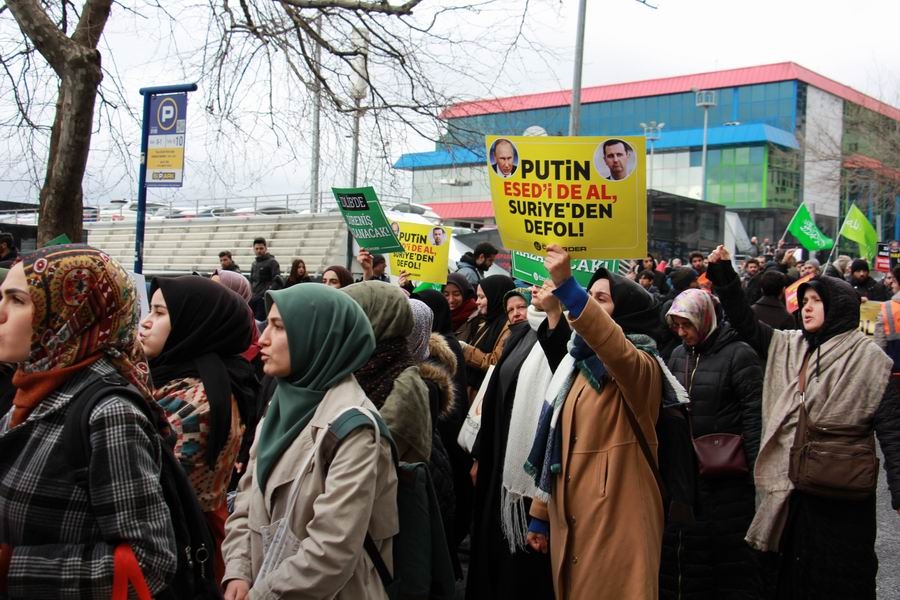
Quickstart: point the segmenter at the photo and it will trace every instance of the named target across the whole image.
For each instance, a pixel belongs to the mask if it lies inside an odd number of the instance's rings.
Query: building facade
[[[900,110],[791,62],[582,89],[581,136],[648,135],[648,188],[666,194],[715,203],[738,213],[748,234],[779,240],[797,206],[804,201],[824,233],[834,236],[850,202],[857,202],[885,238],[900,237],[900,184],[896,140],[900,135]],[[448,131],[433,152],[404,154],[394,167],[413,171],[413,202],[428,204],[444,219],[462,224],[491,225],[492,215],[483,143],[484,135],[523,135],[527,129],[538,127],[549,135],[567,135],[570,90],[456,104],[443,111]],[[707,140],[704,166],[703,139]]]

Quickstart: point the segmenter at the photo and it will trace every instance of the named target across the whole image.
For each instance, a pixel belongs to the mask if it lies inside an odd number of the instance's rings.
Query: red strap
[[[112,592],[112,600],[127,600],[129,582],[140,600],[152,600],[152,596],[148,588],[139,564],[130,545],[126,543],[121,543],[116,547],[114,555],[114,570]]]

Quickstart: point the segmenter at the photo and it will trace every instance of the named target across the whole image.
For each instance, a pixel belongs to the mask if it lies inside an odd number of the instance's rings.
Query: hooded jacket
[[[807,290],[814,289],[823,300],[825,315],[824,325],[815,333],[804,331],[779,331],[757,321],[740,289],[740,283],[728,261],[711,264],[708,272],[733,327],[767,361],[764,380],[762,410],[764,417],[762,436],[754,474],[758,498],[757,511],[746,538],[751,545],[762,551],[778,550],[794,486],[788,477],[789,453],[796,429],[799,407],[799,375],[804,358],[809,354],[805,400],[810,416],[814,422],[836,422],[867,425],[879,429],[879,439],[885,422],[879,408],[887,385],[891,367],[891,360],[859,330],[859,301],[853,289],[847,282],[829,277],[816,278],[799,286],[798,297],[802,299]],[[896,447],[886,447],[882,442],[889,479],[893,479],[899,457]]]

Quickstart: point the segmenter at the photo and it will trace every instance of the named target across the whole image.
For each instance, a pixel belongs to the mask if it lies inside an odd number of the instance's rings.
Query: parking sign
[[[147,158],[146,187],[181,187],[183,180],[187,93],[177,93],[176,94],[154,95],[151,99]]]

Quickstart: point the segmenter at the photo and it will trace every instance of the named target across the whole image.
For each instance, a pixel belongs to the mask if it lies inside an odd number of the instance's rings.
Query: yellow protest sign
[[[410,279],[421,282],[444,284],[447,280],[450,240],[453,228],[437,225],[394,221],[391,225],[405,251],[390,253],[390,267],[392,275],[397,276],[403,271],[407,272]]]
[[[541,253],[549,243],[560,244],[574,258],[612,259],[645,256],[647,252],[647,221],[645,155],[645,137],[518,137],[486,136],[486,150],[492,199],[497,226],[505,247],[512,250]]]
[[[860,321],[859,330],[868,335],[873,336],[875,332],[875,327],[878,316],[880,315],[883,302],[877,301],[868,301],[860,304]]]

